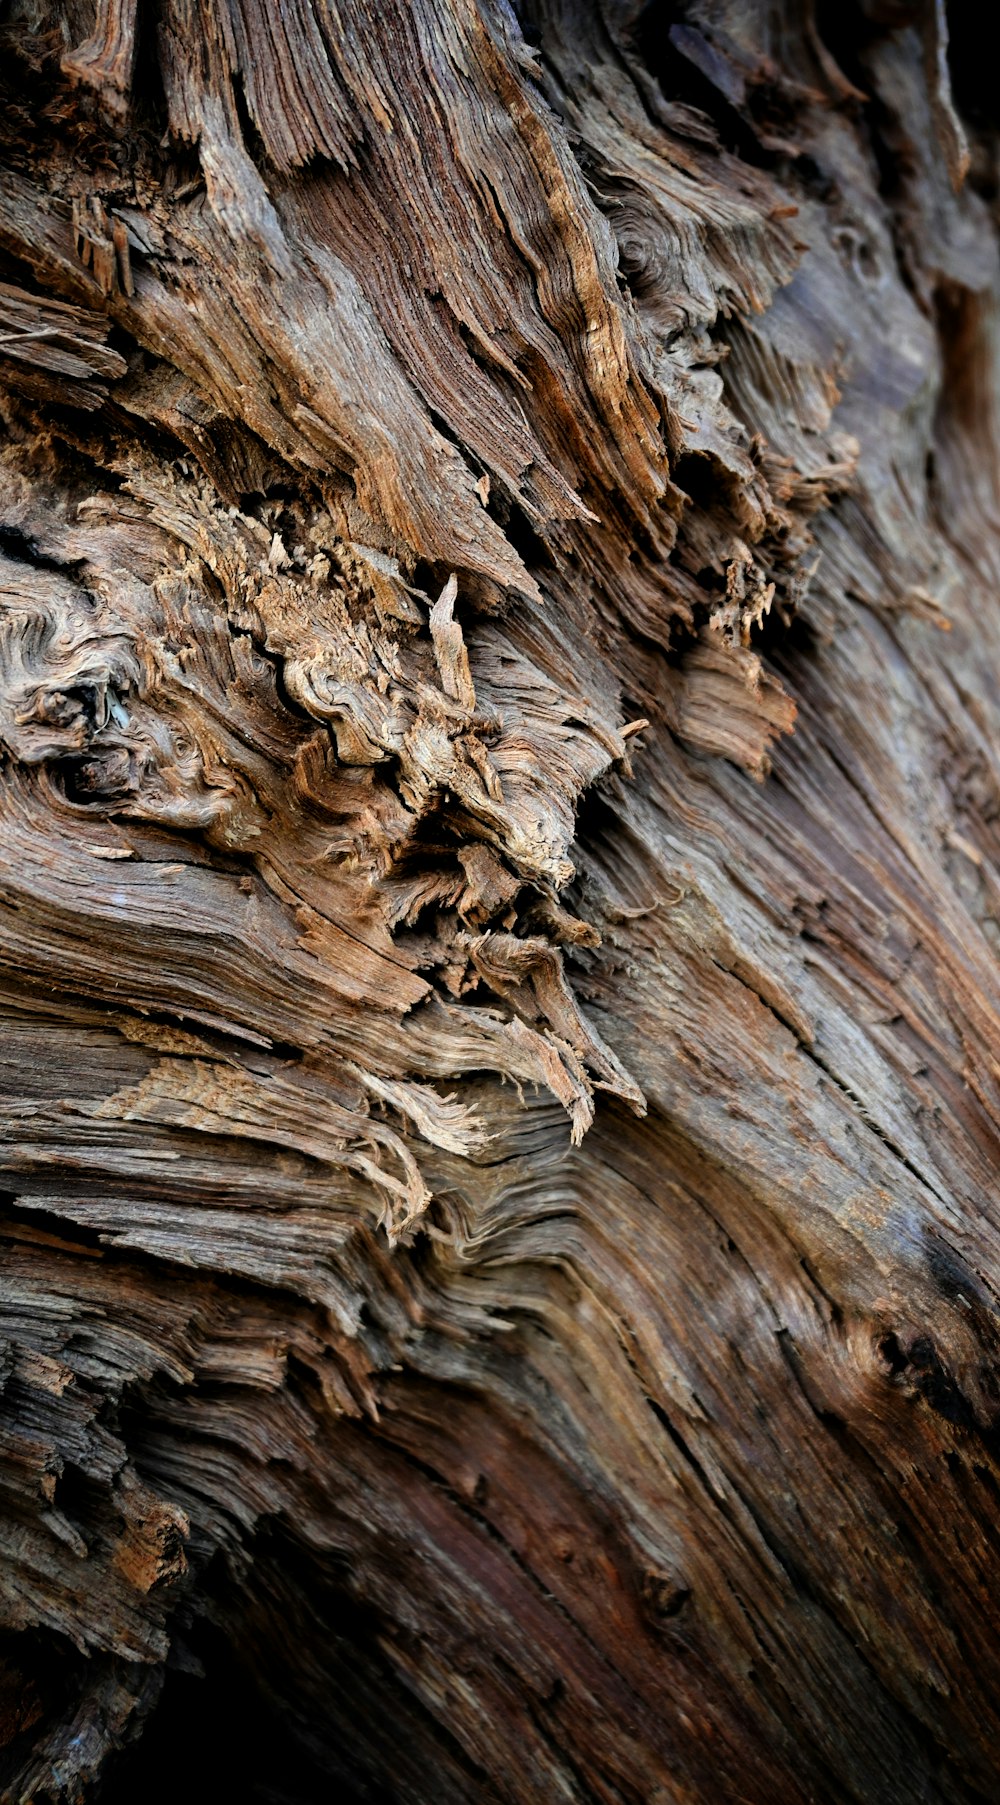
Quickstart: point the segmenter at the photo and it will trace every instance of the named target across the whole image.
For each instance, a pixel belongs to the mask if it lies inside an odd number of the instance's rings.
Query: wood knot
[[[691,1589],[669,1573],[661,1569],[650,1568],[643,1573],[641,1585],[642,1600],[648,1616],[655,1622],[662,1622],[677,1615],[691,1596]]]

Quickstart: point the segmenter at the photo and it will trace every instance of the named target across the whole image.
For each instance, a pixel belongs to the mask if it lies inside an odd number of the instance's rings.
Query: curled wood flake
[[[454,620],[454,607],[457,596],[457,578],[452,574],[430,612],[430,629],[444,693],[461,702],[466,709],[476,710],[476,696],[469,665],[469,659],[460,624]]]
[[[769,747],[780,734],[793,732],[797,707],[776,677],[765,668],[759,655],[739,645],[728,645],[711,627],[683,657],[675,727],[681,738],[700,751],[724,756],[748,770],[760,782],[770,770]]]

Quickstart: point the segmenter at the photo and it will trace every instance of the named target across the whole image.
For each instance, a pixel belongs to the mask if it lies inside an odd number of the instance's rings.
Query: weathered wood
[[[438,1801],[967,1805],[1000,1786],[998,1651],[1000,944],[1000,372],[997,136],[971,12],[913,0],[832,8],[759,0],[687,0],[672,13],[617,0],[358,0],[16,0],[3,22],[0,212],[0,1059],[4,1113],[0,1373],[0,1796],[11,1801],[233,1796]],[[192,1747],[189,1713],[223,1739],[209,1759]]]

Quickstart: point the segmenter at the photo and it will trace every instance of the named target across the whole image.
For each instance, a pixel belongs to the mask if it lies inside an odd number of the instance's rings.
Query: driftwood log
[[[1000,275],[995,85],[978,9],[916,0],[681,0],[150,0],[10,0],[3,11],[0,224],[0,1067],[3,1095],[0,1348],[0,1796],[6,1801],[575,1802],[609,1805],[958,1805],[1000,1792],[1000,688]]]

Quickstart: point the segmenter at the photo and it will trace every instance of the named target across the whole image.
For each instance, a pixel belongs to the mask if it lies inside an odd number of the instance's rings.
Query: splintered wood
[[[13,0],[0,27],[0,1166],[0,1799],[13,1805],[148,1798],[377,1799],[405,1805],[845,1805],[966,1805],[998,1796],[1000,1121],[1000,278],[996,106],[972,10],[907,0],[843,11],[759,0],[687,0],[669,13],[628,0],[160,0]],[[199,1710],[222,1766],[197,1753]]]

